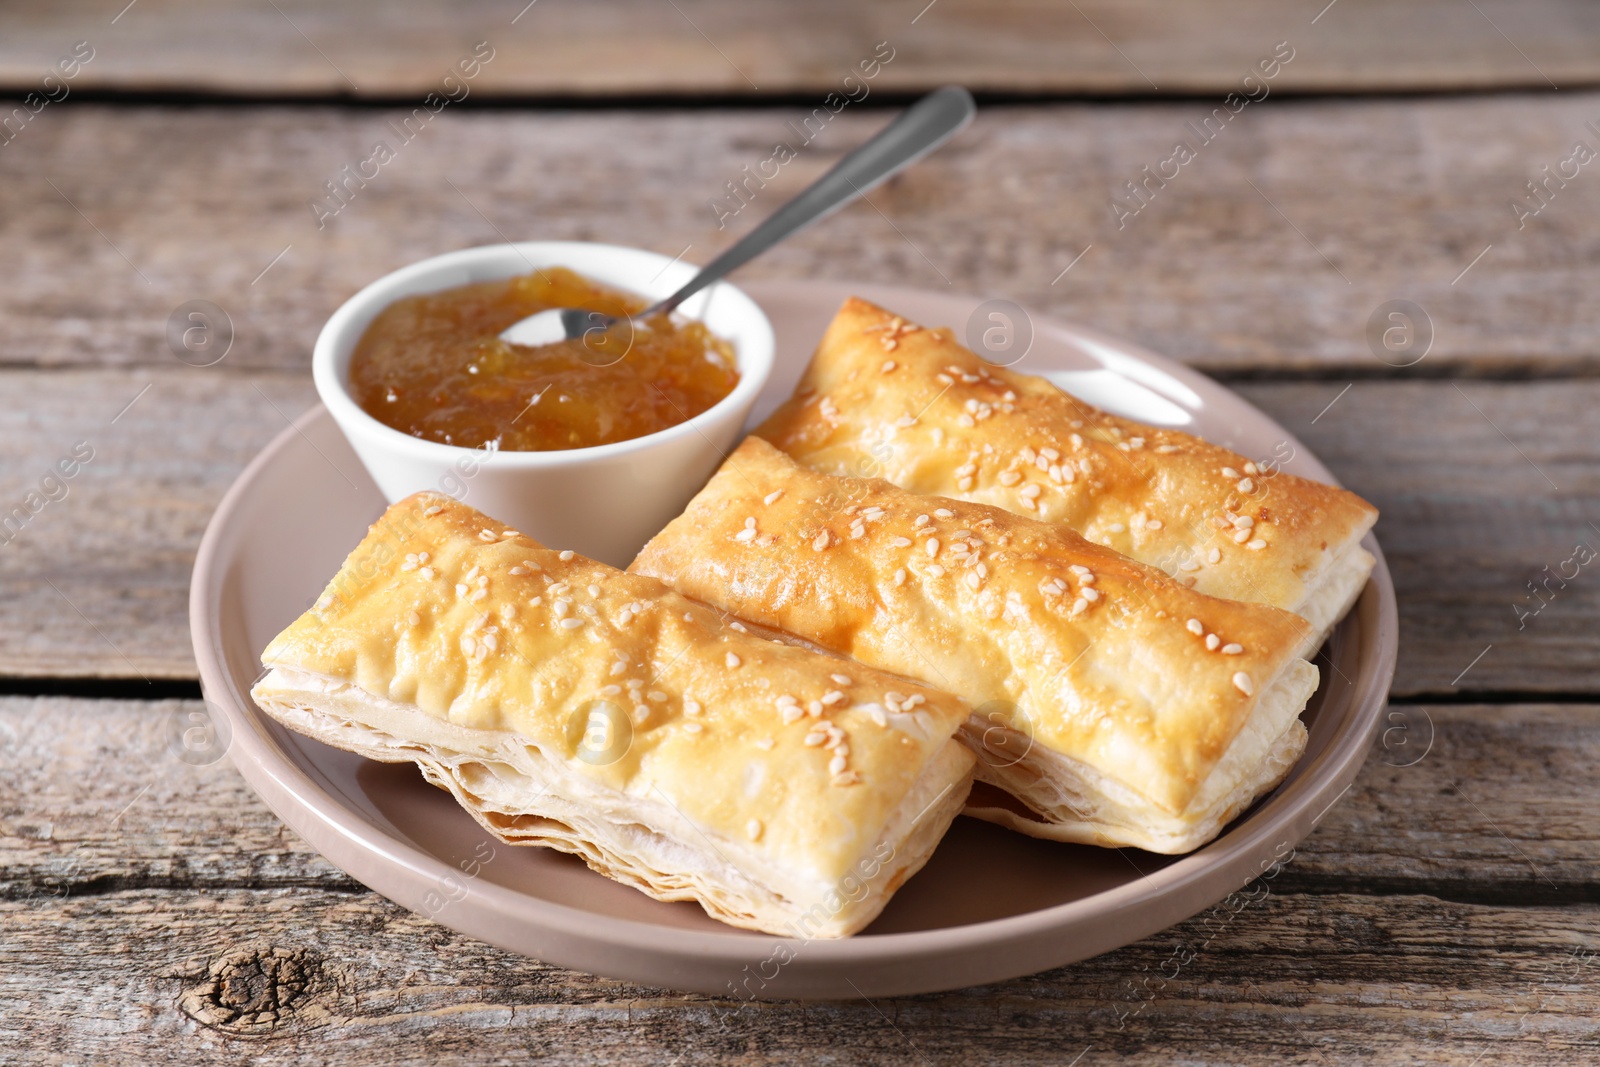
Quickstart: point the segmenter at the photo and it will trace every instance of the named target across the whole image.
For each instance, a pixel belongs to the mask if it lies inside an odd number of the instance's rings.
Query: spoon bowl
[[[574,308],[551,308],[523,319],[501,332],[500,338],[508,343],[530,347],[555,343],[568,339],[583,339],[585,349],[600,357],[606,354],[593,349],[604,346],[603,337],[622,319],[597,311]]]

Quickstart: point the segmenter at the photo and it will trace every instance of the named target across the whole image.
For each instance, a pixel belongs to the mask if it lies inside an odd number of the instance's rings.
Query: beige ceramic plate
[[[1203,850],[1177,858],[1041,842],[961,817],[926,868],[908,883],[869,930],[848,940],[803,942],[735,930],[709,919],[695,904],[665,904],[601,877],[568,855],[495,843],[442,791],[426,785],[412,766],[372,763],[290,733],[258,711],[247,697],[267,641],[309,605],[384,503],[325,411],[319,406],[284,432],[249,466],[222,502],[199,549],[191,592],[191,622],[204,691],[236,766],[279,816],[329,859],[382,895],[463,933],[556,964],[663,987],[720,994],[733,1003],[755,997],[832,998],[908,994],[1000,980],[1083,959],[1142,938],[1204,909],[1243,885],[1308,833],[1355,777],[1379,720],[1396,656],[1394,592],[1381,553],[1365,594],[1321,655],[1323,684],[1305,712],[1311,743],[1287,781]],[[1032,344],[1017,369],[1051,376],[1089,400],[1147,421],[1177,426],[1261,460],[1294,454],[1285,469],[1331,482],[1330,473],[1282,428],[1217,383],[1131,346],[1034,316]],[[923,291],[791,282],[749,285],[778,334],[778,367],[754,414],[759,419],[788,391],[842,298],[855,292],[927,325],[950,325],[963,335],[979,300]],[[986,309],[980,327],[1005,329]]]

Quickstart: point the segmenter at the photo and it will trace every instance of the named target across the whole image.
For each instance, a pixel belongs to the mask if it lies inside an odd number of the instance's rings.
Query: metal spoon
[[[974,99],[964,87],[948,86],[932,92],[911,106],[876,136],[841,159],[834,167],[706,266],[675,293],[625,320],[595,311],[572,308],[547,309],[513,324],[499,335],[510,344],[535,346],[578,337],[594,342],[597,356],[604,350],[625,353],[627,345],[608,345],[604,335],[619,323],[631,324],[673,310],[689,297],[801,229],[829,215],[942,144],[970,121],[976,111]],[[622,358],[607,354],[607,360]]]

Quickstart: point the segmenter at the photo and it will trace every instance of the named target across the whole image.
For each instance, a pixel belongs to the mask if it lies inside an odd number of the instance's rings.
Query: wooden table
[[[393,1063],[403,1061],[689,1063],[1576,1063],[1600,1060],[1600,783],[1600,574],[1584,561],[1600,549],[1600,175],[1571,161],[1575,142],[1600,150],[1600,10],[1564,0],[1137,3],[949,0],[771,7],[714,0],[363,5],[70,2],[24,11],[0,4],[0,92],[45,92],[0,125],[0,515],[25,509],[0,552],[0,1063]],[[1356,783],[1264,895],[1079,965],[988,987],[879,1003],[770,1003],[742,1009],[727,1026],[715,1001],[573,973],[485,947],[365,891],[284,829],[225,761],[186,763],[177,739],[201,705],[186,623],[186,587],[196,542],[219,496],[252,455],[313,401],[307,357],[319,324],[357,286],[418,257],[508,237],[612,240],[702,260],[883,122],[888,106],[950,79],[981,89],[985,108],[970,131],[907,174],[748,268],[747,277],[850,277],[1001,295],[1174,355],[1228,382],[1287,426],[1384,514],[1378,528],[1400,594],[1402,649],[1387,726]],[[836,92],[861,92],[723,230],[714,201]],[[220,362],[169,341],[169,316],[195,299],[225,310],[233,342]],[[1234,92],[1260,92],[1165,182],[1145,179]],[[396,157],[331,201],[326,187],[382,140]],[[1390,300],[1412,300],[1416,336],[1382,339]],[[1240,80],[1282,42],[1294,54],[1267,83]],[[69,80],[45,77],[82,40],[94,55]],[[494,54],[469,80],[456,67],[482,41]],[[430,91],[453,98],[436,113],[413,111]],[[893,52],[867,82],[858,64]],[[77,453],[74,478],[49,475]]]

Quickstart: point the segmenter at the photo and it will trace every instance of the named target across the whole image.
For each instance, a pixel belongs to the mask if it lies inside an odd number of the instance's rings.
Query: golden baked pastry
[[[1297,717],[1317,684],[1318,670],[1300,656],[1311,625],[1271,606],[1212,598],[1070,531],[982,504],[918,496],[883,480],[832,477],[802,466],[763,440],[751,436],[740,446],[686,510],[644,548],[629,570],[662,579],[686,595],[882,669],[912,676],[960,696],[975,708],[962,737],[980,755],[975,774],[1024,802],[1033,815],[996,807],[972,812],[1039,837],[1173,853],[1195,849],[1284,777],[1303,750],[1307,733]]]
[[[833,320],[794,395],[755,432],[810,467],[834,475],[882,477],[910,491],[974,501],[1059,525],[1167,573],[1205,594],[1284,607],[1312,622],[1312,652],[1363,589],[1375,560],[1358,544],[1377,519],[1376,509],[1348,491],[1286,474],[1183,432],[1148,426],[1104,412],[1066,393],[1045,379],[996,367],[960,345],[948,330],[921,328],[865,301],[851,298]]]
[[[259,706],[290,729],[378,761],[412,762],[501,840],[574,852],[597,871],[661,900],[697,900],[712,916],[734,925],[794,936],[844,936],[863,928],[927,858],[966,799],[974,757],[951,738],[971,709],[948,695],[818,651],[771,641],[658,582],[535,542],[442,495],[420,493],[393,506],[348,558],[317,604],[274,639],[262,655],[269,672],[251,691]]]

